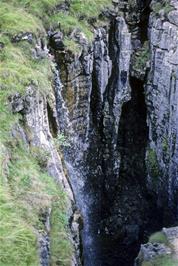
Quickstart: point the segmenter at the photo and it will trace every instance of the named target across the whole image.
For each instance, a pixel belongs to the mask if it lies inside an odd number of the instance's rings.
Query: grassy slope
[[[72,250],[67,231],[66,202],[66,197],[64,193],[46,173],[40,167],[39,162],[35,161],[33,154],[30,150],[26,150],[21,140],[12,138],[10,134],[12,126],[19,121],[20,115],[11,113],[8,102],[8,96],[17,92],[24,93],[27,86],[31,83],[35,84],[37,88],[47,94],[51,89],[52,74],[50,61],[46,59],[37,60],[32,58],[32,50],[34,43],[30,43],[23,41],[16,43],[12,43],[12,37],[22,32],[32,32],[34,40],[40,36],[44,38],[46,28],[50,28],[54,27],[58,30],[60,22],[60,27],[66,36],[65,43],[70,49],[77,50],[77,44],[68,36],[73,29],[77,27],[83,31],[88,39],[92,39],[93,34],[87,21],[92,17],[97,17],[104,5],[108,5],[109,1],[105,0],[72,0],[70,11],[66,13],[54,12],[54,6],[63,1],[59,0],[2,0],[0,7],[0,42],[4,44],[4,48],[0,50],[0,145],[0,256],[0,266],[7,266],[17,265],[22,266],[28,265],[33,266],[39,265],[39,258],[37,250],[37,246],[36,229],[43,230],[43,225],[39,219],[41,212],[48,208],[52,207],[51,232],[51,251],[52,265],[57,265],[57,261],[62,265],[69,265]],[[86,18],[83,20],[79,20],[82,15]]]
[[[29,265],[34,266],[39,265],[39,260],[37,250],[36,230],[43,231],[44,227],[39,218],[42,213],[49,208],[52,208],[52,215],[51,224],[52,228],[51,232],[52,242],[56,243],[55,247],[52,251],[53,265],[56,265],[56,262],[60,257],[61,265],[69,265],[72,252],[72,248],[68,236],[66,210],[66,195],[55,183],[52,178],[45,173],[40,167],[30,151],[26,150],[22,143],[17,139],[15,144],[14,139],[7,143],[11,158],[8,164],[8,174],[4,175],[2,173],[0,188],[1,193],[0,204],[0,265],[4,266],[7,265]],[[1,165],[7,155],[7,147],[5,151],[2,145],[2,151],[4,154],[1,159]],[[57,235],[60,235],[60,239],[56,240]]]

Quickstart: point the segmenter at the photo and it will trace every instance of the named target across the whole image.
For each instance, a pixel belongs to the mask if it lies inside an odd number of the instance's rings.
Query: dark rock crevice
[[[141,244],[145,242],[151,233],[160,230],[163,226],[171,224],[165,222],[164,213],[164,200],[158,201],[158,196],[153,188],[148,185],[149,174],[146,166],[147,160],[146,154],[150,145],[150,134],[147,121],[151,112],[148,105],[147,95],[145,96],[150,46],[145,46],[148,40],[147,32],[150,12],[149,1],[137,1],[138,19],[134,25],[132,20],[126,22],[131,25],[126,25],[124,19],[119,17],[113,19],[107,29],[105,28],[98,29],[90,55],[87,46],[85,53],[78,58],[64,62],[57,54],[56,58],[60,69],[62,83],[61,85],[59,71],[56,76],[56,99],[58,116],[60,127],[64,132],[69,132],[69,123],[73,131],[74,145],[66,151],[65,158],[74,193],[76,197],[77,205],[83,215],[84,225],[82,236],[83,245],[82,249],[84,266],[99,266],[113,265],[132,266]],[[132,72],[133,63],[129,57],[124,61],[128,54],[132,56],[137,53],[136,70]],[[128,30],[129,26],[132,34],[132,39]],[[134,21],[134,9],[129,11],[133,14]],[[163,192],[167,191],[165,186]],[[130,47],[132,42],[132,50]],[[87,131],[87,139],[85,134]]]
[[[151,9],[150,8],[150,2],[152,1],[148,0],[143,7],[141,11],[140,18],[139,26],[140,32],[140,39],[142,44],[146,41],[148,41],[148,35],[149,21]]]
[[[144,97],[143,85],[142,81],[133,78],[130,79],[130,84],[132,88],[131,96],[131,100],[123,104],[122,109],[122,113],[119,126],[118,143],[118,147],[120,151],[121,157],[120,176],[123,176],[126,181],[131,179],[134,184],[136,182],[145,184],[146,173],[145,162],[145,156],[146,148],[148,137],[148,129],[146,124],[146,120],[147,112]]]
[[[56,120],[56,118],[54,116],[53,110],[51,108],[48,102],[47,104],[47,110],[49,125],[50,131],[54,139],[55,138],[57,137],[58,127]]]
[[[133,265],[133,261],[137,254],[141,243],[145,242],[148,235],[152,232],[158,230],[163,226],[162,221],[161,210],[157,209],[154,196],[148,193],[146,185],[146,181],[147,175],[145,163],[146,150],[148,139],[148,128],[146,123],[147,111],[145,102],[143,82],[134,78],[130,78],[131,92],[131,100],[123,104],[119,126],[117,144],[117,149],[120,155],[120,168],[118,176],[114,171],[112,158],[114,150],[109,138],[100,130],[91,135],[92,142],[88,151],[87,160],[89,162],[90,174],[86,187],[86,192],[95,195],[93,203],[90,207],[90,226],[93,239],[93,245],[94,249],[91,252],[93,260],[89,262],[87,258],[83,265],[103,265],[121,265],[126,266]],[[107,163],[105,159],[109,149],[109,157]],[[98,137],[97,132],[100,132]]]
[[[117,143],[121,158],[118,184],[114,202],[111,206],[111,211],[113,218],[112,222],[110,225],[113,231],[118,233],[118,243],[120,243],[120,254],[119,258],[123,266],[124,265],[133,265],[133,261],[139,249],[141,243],[143,243],[149,233],[155,230],[158,230],[161,225],[161,221],[160,217],[156,215],[157,211],[154,197],[148,193],[146,183],[147,173],[145,163],[146,150],[148,139],[148,128],[146,123],[147,111],[145,102],[143,82],[135,78],[130,78],[131,94],[131,100],[123,104],[118,133],[118,143]]]

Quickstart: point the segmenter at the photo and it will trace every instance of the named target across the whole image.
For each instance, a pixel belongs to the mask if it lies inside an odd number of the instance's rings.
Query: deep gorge
[[[2,0],[0,11],[2,18],[3,39],[0,43],[0,58],[2,62],[0,93],[0,103],[2,110],[0,136],[0,162],[2,169],[0,176],[0,192],[2,189],[2,206],[4,224],[2,252],[0,263],[4,266],[20,265],[47,266],[143,266],[148,265],[161,266],[177,266],[178,251],[174,246],[174,239],[178,239],[178,150],[178,52],[177,44],[178,32],[178,1],[132,0],[114,0],[109,3],[90,0],[84,1],[71,0],[60,1],[54,0],[38,3],[32,0],[25,4],[10,0],[6,3]],[[9,20],[8,14],[14,14],[18,19]],[[22,20],[23,28],[19,31],[18,22]],[[12,30],[8,27],[14,23]]]
[[[147,112],[144,96],[144,82],[132,77],[130,78],[131,94],[131,99],[124,103],[122,107],[120,120],[118,130],[118,138],[116,139],[116,152],[113,147],[110,141],[110,136],[104,135],[102,124],[102,109],[99,98],[95,95],[93,98],[91,110],[93,119],[92,124],[93,128],[90,129],[89,139],[91,139],[88,149],[85,151],[84,160],[81,167],[85,173],[84,183],[79,191],[76,191],[76,200],[78,200],[78,205],[84,213],[84,223],[82,256],[83,264],[89,266],[121,265],[129,266],[133,265],[141,244],[147,241],[148,237],[152,232],[159,231],[166,223],[163,219],[163,215],[162,210],[157,207],[156,200],[156,196],[150,193],[146,186],[146,180],[147,174],[145,162],[146,154],[146,150],[148,143],[148,127],[146,122]],[[120,163],[119,172],[113,172],[113,159],[115,152],[120,156]],[[77,179],[82,178],[78,172]],[[77,163],[77,170],[81,164]],[[77,181],[75,178],[74,187]],[[109,157],[107,154],[109,149]]]
[[[66,150],[66,164],[78,207],[82,215],[84,228],[81,232],[82,249],[81,253],[83,264],[87,266],[123,265],[128,266],[133,264],[142,243],[146,242],[151,233],[161,230],[162,227],[173,225],[176,217],[172,216],[169,220],[165,216],[165,210],[169,207],[158,206],[156,192],[149,189],[147,183],[148,170],[146,154],[149,148],[149,126],[147,122],[148,112],[145,96],[146,78],[142,79],[130,75],[130,64],[127,65],[128,69],[122,69],[122,63],[119,59],[123,50],[128,47],[117,46],[117,42],[124,41],[118,34],[122,34],[117,27],[123,27],[123,21],[112,20],[108,40],[103,29],[98,36],[94,48],[94,60],[92,73],[88,73],[83,62],[85,54],[74,63],[74,67],[79,67],[76,72],[82,67],[82,72],[77,74],[72,73],[70,78],[68,67],[60,73],[64,87],[62,91],[64,106],[66,96],[66,103],[71,107],[74,96],[77,104],[72,110],[63,107],[64,113],[60,110],[59,123],[62,130],[69,126],[69,122],[65,125],[60,118],[65,119],[64,123],[71,121],[70,127],[78,128],[78,132],[73,132],[75,141],[73,147]],[[59,66],[65,61],[65,57],[57,57]],[[89,92],[81,92],[84,83]],[[71,91],[71,86],[75,88],[78,95]],[[104,77],[101,68],[105,67]],[[81,111],[84,115],[84,121],[81,115]]]

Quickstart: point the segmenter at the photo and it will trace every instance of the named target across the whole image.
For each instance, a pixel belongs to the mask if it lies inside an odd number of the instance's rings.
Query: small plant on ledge
[[[55,138],[54,142],[57,148],[62,147],[70,147],[70,143],[66,136],[62,133],[59,133],[57,136],[57,138]]]
[[[133,58],[133,69],[137,71],[141,71],[141,72],[145,70],[150,57],[149,46],[149,44],[147,40],[143,45],[143,47],[142,47],[138,50],[136,52]]]
[[[158,2],[156,1],[155,0],[151,6],[152,9],[155,14],[159,14],[159,13],[161,10],[165,12],[164,13],[166,16],[170,11],[174,10],[173,6],[170,4],[170,0],[165,0]]]

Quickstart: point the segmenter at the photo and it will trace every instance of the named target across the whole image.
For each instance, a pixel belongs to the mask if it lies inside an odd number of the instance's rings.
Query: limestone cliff
[[[149,35],[151,56],[150,61],[150,70],[147,83],[145,90],[147,107],[148,112],[147,119],[147,123],[149,127],[149,147],[147,151],[148,167],[148,183],[156,192],[158,199],[158,205],[162,208],[168,206],[169,210],[173,212],[172,216],[177,217],[177,173],[178,169],[177,158],[177,117],[178,113],[177,106],[177,73],[177,39],[178,29],[176,23],[174,22],[178,6],[175,0],[170,2],[171,7],[170,12],[166,13],[166,9],[160,10],[158,14],[152,13],[150,17],[149,26]],[[167,209],[165,215],[171,215]]]
[[[89,0],[85,2],[75,0],[57,1],[42,1],[40,6],[34,1],[23,3],[11,0],[9,2],[3,1],[0,11],[2,15],[2,39],[0,43],[0,53],[2,61],[1,80],[2,128],[1,133],[1,157],[3,202],[8,203],[11,196],[15,205],[28,210],[18,216],[26,224],[34,242],[40,256],[34,254],[34,261],[20,263],[16,261],[19,265],[84,265],[88,266],[109,265],[133,265],[141,244],[147,242],[149,235],[164,228],[176,225],[178,217],[178,150],[177,65],[178,5],[176,0],[145,1],[105,0],[98,1]],[[144,266],[147,246],[150,252],[156,248],[154,244],[144,244],[141,248],[136,264]],[[171,248],[164,243],[163,247],[157,246],[158,250],[170,258]],[[12,257],[2,256],[2,265],[12,266]],[[35,221],[30,217],[29,222],[27,215],[31,204],[30,211],[34,209]],[[23,27],[19,31],[18,17],[21,16]],[[8,212],[7,205],[2,203],[4,213]],[[33,161],[34,171],[30,172],[27,168],[32,168]],[[16,18],[9,19],[13,13]],[[3,239],[7,244],[7,235]],[[14,230],[13,225],[7,230]],[[164,233],[170,230],[165,228]]]

